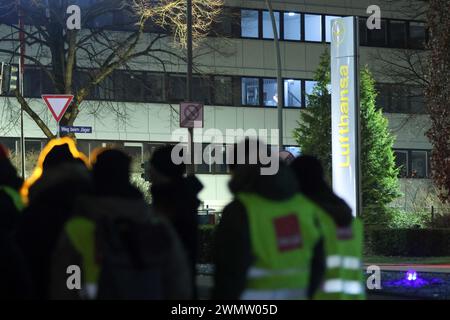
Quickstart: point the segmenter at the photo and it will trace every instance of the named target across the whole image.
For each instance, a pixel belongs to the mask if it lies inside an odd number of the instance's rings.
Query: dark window
[[[243,37],[258,38],[259,36],[259,11],[255,10],[241,10],[241,36]]]
[[[389,44],[391,47],[400,48],[405,48],[406,46],[406,22],[402,21],[398,21],[392,20],[389,23]]]
[[[259,96],[259,79],[257,78],[242,78],[241,80],[242,92],[242,99],[241,101],[242,105],[250,105],[255,106],[260,105]]]
[[[164,93],[164,75],[155,73],[146,73],[144,82],[143,83],[144,97],[144,101],[153,102],[161,102],[165,100]]]
[[[409,109],[411,113],[417,113],[421,114],[426,113],[425,103],[423,89],[420,87],[416,86],[412,86],[410,87],[409,96]]]
[[[211,104],[211,83],[209,77],[205,76],[203,77],[193,77],[193,101],[205,103],[203,104]]]
[[[395,158],[395,162],[398,169],[399,167],[399,177],[406,177],[408,174],[408,153],[407,151],[403,151],[397,150],[398,151],[394,151]]]
[[[285,12],[283,16],[284,24],[284,39],[287,40],[301,40],[301,15],[300,13],[290,12]]]
[[[368,44],[367,39],[367,24],[366,26],[367,19],[364,17],[360,17],[358,18],[359,30],[359,41],[360,45],[366,46]]]
[[[101,82],[97,85],[95,87],[94,95],[96,99],[105,100],[113,100],[114,98],[114,84],[113,77],[114,76],[110,75],[107,77]]]
[[[321,42],[322,40],[322,17],[321,15],[309,14],[305,14],[304,17],[305,40],[308,41]]]
[[[41,70],[37,68],[30,67],[26,67],[25,69],[24,76],[24,93],[25,97],[40,97],[41,95]]]
[[[414,178],[424,178],[428,177],[427,166],[427,151],[411,151],[411,177]]]
[[[275,79],[263,79],[263,100],[264,106],[277,106],[278,101],[277,86],[277,80]]]
[[[381,19],[381,28],[379,29],[368,29],[367,31],[367,35],[368,45],[371,46],[386,46],[387,43],[386,38],[386,20]]]
[[[300,80],[286,79],[288,80],[284,80],[284,106],[289,107],[301,107],[302,105],[301,79]]]
[[[48,73],[43,70],[42,70],[41,74],[42,78],[42,90],[41,94],[54,94],[56,91],[56,89],[53,82],[50,77]],[[53,74],[52,75],[54,74],[51,70],[49,71]]]
[[[272,24],[271,17],[268,11],[263,11],[262,19],[263,31],[263,38],[269,39],[273,39],[274,38]],[[276,25],[277,30],[278,38],[280,38],[280,13],[278,12],[274,12],[274,14]]]
[[[235,21],[234,10],[233,12],[232,8],[226,7],[224,8],[223,8],[221,13],[219,17],[212,27],[212,35],[227,36],[232,36],[234,32],[233,33]]]
[[[213,84],[214,82],[213,90],[214,94],[213,103],[217,105],[231,105],[233,104],[232,79],[231,77],[223,76],[214,76]]]
[[[131,72],[119,70],[114,72],[114,83],[115,99],[118,101],[128,101],[137,102],[142,101],[142,95],[143,88],[142,83],[143,77],[142,73],[136,72]]]
[[[168,97],[171,102],[180,102],[185,100],[186,98],[186,78],[185,76],[173,75],[169,75],[169,88]]]
[[[30,140],[26,139],[25,142],[25,152],[28,153],[33,153],[38,154],[41,152],[42,146],[42,142],[39,140]]]
[[[75,92],[77,93],[83,88],[87,88],[92,79],[91,78],[90,70],[86,69],[84,70],[75,70],[74,74],[73,83],[73,87]],[[94,87],[92,87],[86,99],[92,99],[93,95]]]
[[[422,49],[425,47],[426,37],[426,31],[424,23],[416,22],[409,22],[409,34],[408,45],[410,48],[417,49]]]
[[[409,113],[408,100],[409,93],[408,91],[408,87],[403,85],[395,85],[395,84],[390,87],[391,98],[390,102],[389,111],[397,113]]]

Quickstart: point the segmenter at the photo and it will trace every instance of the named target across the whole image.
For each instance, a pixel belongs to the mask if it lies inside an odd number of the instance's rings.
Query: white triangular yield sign
[[[42,95],[42,98],[51,112],[56,121],[59,122],[62,117],[66,111],[68,107],[72,101],[74,96],[72,95],[54,95],[48,94],[50,95]]]

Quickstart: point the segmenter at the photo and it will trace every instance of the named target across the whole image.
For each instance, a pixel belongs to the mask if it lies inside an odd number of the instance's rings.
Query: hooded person
[[[0,144],[0,262],[0,274],[4,275],[0,285],[0,299],[24,299],[31,297],[31,279],[23,256],[14,239],[13,234],[19,220],[21,212],[24,207],[19,191],[22,184],[22,179],[17,176],[16,170],[9,159],[9,153],[5,146]]]
[[[319,216],[321,231],[324,241],[324,251],[326,262],[323,278],[314,295],[315,299],[363,299],[365,296],[363,284],[362,263],[362,256],[363,234],[361,221],[353,217],[351,208],[347,205],[345,201],[337,196],[326,182],[324,178],[323,168],[319,160],[312,156],[304,155],[295,159],[290,165],[299,184],[300,191],[323,209]]]
[[[320,260],[320,237],[316,221],[318,207],[304,196],[298,193],[297,183],[290,169],[277,157],[270,156],[272,161],[279,161],[278,171],[263,175],[264,162],[261,156],[266,150],[269,155],[268,146],[257,140],[247,139],[235,146],[230,164],[231,178],[229,186],[234,198],[224,209],[220,223],[215,232],[214,260],[215,264],[215,285],[213,291],[213,299],[307,299],[315,289],[311,287],[313,274],[318,269],[313,267],[315,260]]]
[[[82,196],[77,199],[77,204],[74,210],[75,214],[65,225],[57,248],[53,256],[51,295],[52,299],[174,299],[190,299],[190,291],[187,261],[178,238],[167,222],[155,215],[139,190],[130,183],[130,170],[131,158],[122,151],[115,149],[100,149],[95,151],[92,175],[95,188],[95,195]],[[81,290],[70,290],[66,285],[67,276],[66,269],[68,265],[76,265],[81,267]]]
[[[202,190],[203,186],[199,180],[194,176],[184,177],[186,168],[184,163],[176,164],[172,161],[172,154],[173,146],[167,145],[155,150],[150,161],[150,177],[152,184],[151,188],[152,202],[154,209],[160,214],[168,218],[178,235],[187,253],[190,264],[191,276],[191,281],[195,291],[196,266],[197,258],[198,236],[198,208],[200,204],[198,197],[198,193]]]
[[[22,179],[18,177],[16,170],[9,159],[9,153],[5,146],[0,144],[0,232],[11,232],[16,226],[19,219],[19,214],[25,207],[20,195],[20,189],[23,183]]]
[[[25,182],[21,190],[22,196],[27,200],[28,204],[22,215],[16,234],[17,242],[23,253],[31,274],[35,299],[48,299],[49,295],[50,265],[51,258],[63,226],[70,217],[78,195],[91,193],[93,189],[91,180],[85,157],[76,148],[75,142],[67,137],[54,139],[49,142],[40,154],[36,167],[33,173]]]

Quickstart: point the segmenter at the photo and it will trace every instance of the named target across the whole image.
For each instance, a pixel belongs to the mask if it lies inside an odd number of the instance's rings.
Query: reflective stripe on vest
[[[359,295],[363,293],[364,289],[360,281],[354,280],[331,279],[327,279],[323,285],[323,291],[326,293],[342,293],[350,295]]]
[[[327,268],[331,269],[334,268],[340,268],[352,270],[359,270],[361,267],[361,261],[358,257],[344,256],[336,255],[332,255],[327,257],[326,264]]]
[[[242,300],[289,300],[306,299],[306,291],[302,289],[278,289],[266,290],[246,289],[242,294],[240,298]]]
[[[8,186],[0,186],[0,190],[4,191],[10,198],[17,210],[20,212],[24,209],[25,206],[19,193],[19,192],[12,188]]]
[[[304,269],[296,268],[285,269],[277,270],[268,269],[253,267],[251,267],[248,272],[247,275],[248,278],[257,278],[266,277],[277,276],[294,275],[300,272],[305,271]]]

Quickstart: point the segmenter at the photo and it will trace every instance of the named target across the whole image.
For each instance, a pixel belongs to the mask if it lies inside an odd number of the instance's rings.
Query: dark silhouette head
[[[186,170],[186,167],[184,163],[179,164],[175,164],[172,160],[172,151],[174,147],[170,145],[165,145],[155,150],[151,158],[150,163],[150,173],[152,177],[152,181],[157,180],[163,180],[161,179],[154,179],[158,176],[164,179],[171,180],[177,180],[182,179],[184,174]]]
[[[298,181],[301,192],[307,195],[313,193],[317,192],[321,190],[326,187],[326,183],[324,177],[323,168],[320,162],[316,157],[307,155],[303,155],[293,160],[290,166],[294,173]]]
[[[8,149],[4,146],[0,144],[0,185],[8,186],[13,188],[17,190],[19,189],[22,183],[22,179],[18,178],[16,169],[11,162],[9,158],[9,153]]]
[[[62,164],[71,162],[75,162],[76,160],[70,151],[68,144],[60,144],[62,145],[57,145],[52,148],[48,153],[45,158],[43,162],[43,169],[44,171],[48,169],[56,167]]]
[[[109,190],[117,188],[121,188],[121,186],[130,186],[130,168],[131,160],[129,156],[122,151],[117,149],[104,149],[97,154],[94,161],[93,170],[93,177],[97,190]]]

